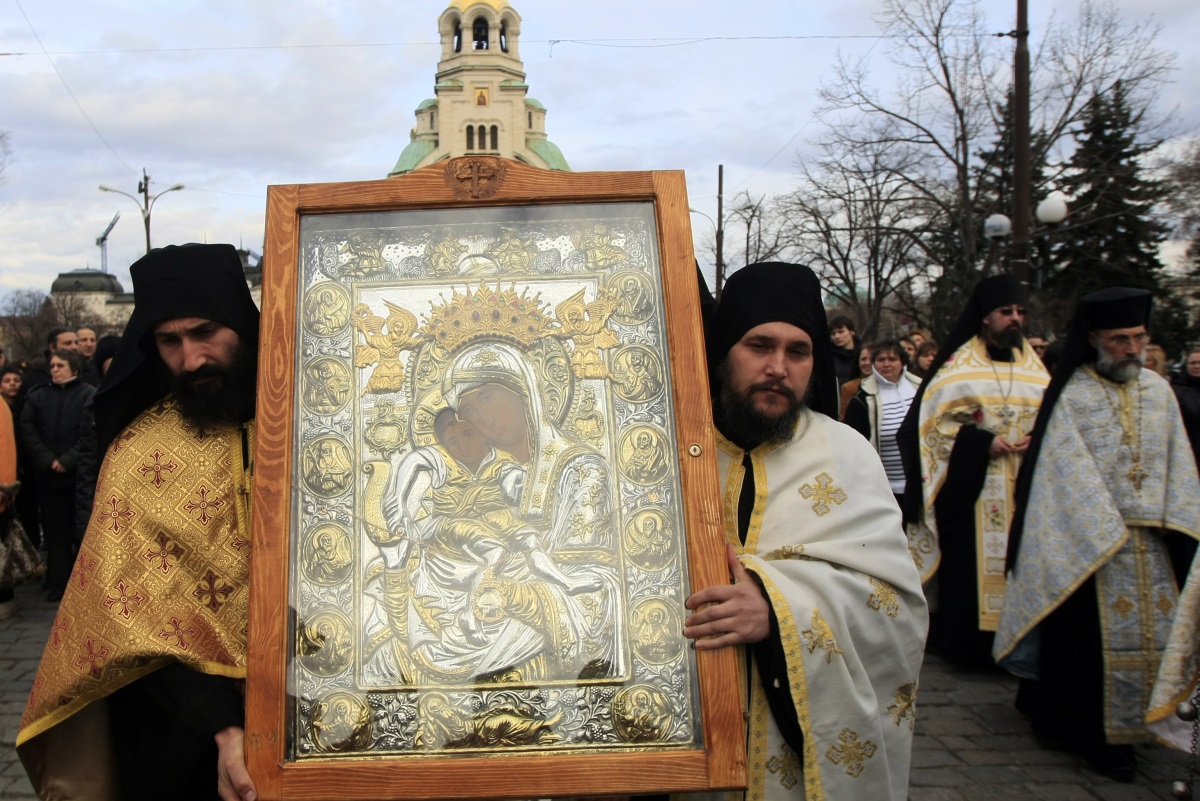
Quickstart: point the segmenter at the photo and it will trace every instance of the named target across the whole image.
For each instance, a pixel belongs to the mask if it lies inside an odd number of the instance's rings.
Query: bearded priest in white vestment
[[[1143,366],[1151,299],[1147,290],[1111,288],[1082,297],[1056,373],[1047,391],[1017,488],[1017,513],[1010,535],[1008,591],[993,652],[999,663],[1023,679],[1017,706],[1032,717],[1035,734],[1046,743],[1082,753],[1095,769],[1119,781],[1133,781],[1135,774],[1133,744],[1150,740],[1145,724],[1150,695],[1179,604],[1179,590],[1200,536],[1200,498],[1196,465],[1175,397],[1167,382]]]
[[[819,283],[808,267],[761,262],[731,275],[710,327],[708,345],[723,486],[728,558],[733,584],[706,588],[689,598],[685,632],[699,650],[735,646],[746,649],[743,674],[748,725],[748,799],[880,799],[906,799],[918,680],[928,622],[926,605],[889,482],[876,453],[858,433],[836,421],[838,398]]]

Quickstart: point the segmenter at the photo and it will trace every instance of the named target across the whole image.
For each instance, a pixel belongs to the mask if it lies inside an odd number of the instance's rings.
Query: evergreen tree
[[[1125,87],[1118,81],[1109,92],[1094,94],[1085,108],[1079,130],[1074,134],[1077,145],[1061,188],[1072,198],[1070,224],[1058,234],[1052,252],[1053,269],[1044,291],[1053,302],[1061,330],[1080,296],[1106,287],[1123,286],[1148,289],[1155,293],[1156,307],[1164,311],[1177,305],[1164,287],[1165,270],[1158,251],[1168,231],[1154,215],[1154,207],[1166,198],[1166,185],[1148,175],[1140,160],[1160,143],[1140,141],[1139,121],[1131,110]],[[1187,332],[1169,315],[1155,314],[1155,339],[1172,349],[1181,348]]]

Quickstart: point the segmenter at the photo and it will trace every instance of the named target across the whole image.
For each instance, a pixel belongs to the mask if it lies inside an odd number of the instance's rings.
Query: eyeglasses
[[[1147,344],[1151,338],[1150,334],[1144,332],[1132,336],[1127,334],[1115,335],[1110,335],[1105,337],[1105,342],[1123,348],[1127,348],[1132,344],[1136,344],[1140,346]]]

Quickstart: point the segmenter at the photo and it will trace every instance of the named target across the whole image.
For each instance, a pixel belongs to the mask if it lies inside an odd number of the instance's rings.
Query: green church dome
[[[570,167],[558,146],[546,139],[538,137],[527,137],[526,146],[545,161],[550,170],[570,171]]]
[[[434,141],[429,139],[419,139],[409,143],[403,150],[389,175],[395,175],[409,172],[415,168],[422,159],[434,150],[436,146]]]

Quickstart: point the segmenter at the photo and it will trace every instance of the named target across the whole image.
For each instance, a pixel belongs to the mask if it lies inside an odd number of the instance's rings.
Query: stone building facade
[[[435,97],[423,101],[416,109],[416,124],[410,134],[410,143],[405,147],[388,176],[395,176],[453,157],[482,154],[512,159],[545,169],[570,170],[559,148],[546,137],[546,107],[528,95],[528,86],[519,53],[521,16],[504,0],[454,0],[439,17],[438,26],[442,52],[435,79]]]

